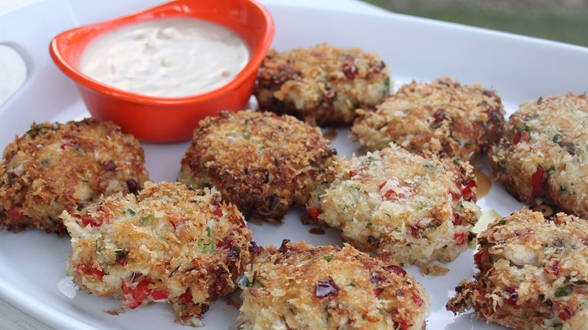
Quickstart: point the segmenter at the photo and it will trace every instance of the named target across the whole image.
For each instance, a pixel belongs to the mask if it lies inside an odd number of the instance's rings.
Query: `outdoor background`
[[[584,46],[588,46],[588,0],[362,0],[395,12],[482,27],[565,42]]]

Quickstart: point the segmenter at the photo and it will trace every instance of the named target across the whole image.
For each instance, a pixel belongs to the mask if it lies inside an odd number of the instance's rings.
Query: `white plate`
[[[369,51],[377,51],[390,66],[396,86],[413,79],[428,81],[437,77],[449,76],[463,83],[481,82],[484,86],[496,89],[510,114],[523,101],[567,92],[584,93],[588,87],[588,49],[569,45],[399,15],[359,15],[351,12],[296,8],[269,2],[268,6],[276,21],[275,48],[281,50],[303,46],[310,46],[326,41],[333,45],[362,48]],[[170,305],[160,304],[139,308],[114,317],[104,312],[117,306],[118,302],[110,298],[102,298],[75,291],[64,282],[64,266],[70,250],[69,239],[33,231],[18,234],[0,232],[0,296],[47,323],[58,328],[185,328],[173,322],[174,315]],[[28,81],[0,110],[0,147],[4,148],[15,135],[22,134],[33,121],[62,121],[83,118],[87,113],[72,83],[60,73],[49,59],[47,49],[49,41],[55,34],[79,24],[93,22],[143,9],[159,2],[152,0],[81,2],[60,0],[37,3],[0,18],[0,41],[14,41],[28,54],[31,69]],[[414,266],[407,268],[425,287],[432,298],[431,312],[428,318],[428,329],[494,329],[499,328],[474,319],[471,312],[457,318],[443,308],[458,281],[471,277],[474,272],[472,251],[468,250],[454,262],[444,265],[452,270],[442,277],[422,276]],[[279,245],[282,239],[305,240],[315,244],[340,243],[333,230],[326,235],[308,234],[309,227],[299,222],[300,211],[288,213],[283,226],[250,224],[255,240],[263,245],[270,244]],[[147,156],[147,166],[154,181],[175,180],[181,158],[188,143],[175,144],[144,144]],[[504,216],[522,207],[496,183],[488,195],[477,202],[483,210],[494,209]],[[203,318],[208,329],[226,329],[235,321],[238,311],[221,298]],[[349,141],[345,130],[339,134],[334,144],[341,155],[350,155],[358,146]]]

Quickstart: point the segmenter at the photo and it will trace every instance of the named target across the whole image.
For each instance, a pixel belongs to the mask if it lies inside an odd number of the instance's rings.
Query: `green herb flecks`
[[[391,86],[391,82],[389,77],[388,76],[385,80],[384,85],[385,85],[384,94],[382,95],[386,96],[390,91]]]
[[[116,262],[123,265],[126,264],[126,259],[129,253],[129,251],[125,249],[118,249],[114,251],[115,255]]]
[[[251,287],[254,285],[255,279],[252,280],[251,283],[245,275],[241,275],[237,278],[236,283],[238,285],[244,287]]]
[[[205,243],[204,240],[199,240],[198,243],[198,248],[202,251],[208,253],[212,252],[215,248],[215,244],[212,242]]]
[[[103,247],[104,249],[103,242],[101,240],[97,239],[95,242],[95,251],[98,252],[102,251]]]
[[[153,223],[154,218],[153,214],[148,214],[142,217],[141,222],[143,225],[152,225]]]
[[[572,293],[573,289],[573,285],[572,284],[568,284],[568,285],[558,288],[555,292],[555,297],[562,297],[567,296]]]
[[[54,124],[54,126],[38,125],[36,125],[30,129],[26,132],[26,134],[33,138],[40,134],[41,133],[47,130],[55,130],[57,129]]]
[[[497,168],[499,172],[504,172],[506,170],[506,166],[503,163],[499,162],[497,164]]]
[[[558,143],[559,139],[564,135],[558,134],[557,134],[553,136],[552,140],[554,143]]]

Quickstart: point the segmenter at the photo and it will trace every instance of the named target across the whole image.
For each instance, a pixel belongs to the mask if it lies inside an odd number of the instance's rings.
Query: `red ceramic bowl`
[[[113,121],[140,139],[153,142],[170,142],[187,140],[191,138],[193,130],[204,117],[217,114],[221,110],[235,110],[243,109],[247,103],[253,89],[258,69],[272,42],[274,31],[274,22],[268,10],[254,0],[178,0],[135,14],[84,26],[63,32],[54,38],[50,44],[50,53],[54,61],[61,70],[75,82],[90,113],[98,119]],[[193,17],[208,20],[224,26],[238,33],[248,45],[250,52],[250,61],[240,73],[229,83],[217,89],[205,93],[187,97],[167,98],[142,95],[118,89],[97,81],[80,72],[79,65],[82,53],[88,44],[96,37],[110,30],[129,24],[150,20],[171,17]]]

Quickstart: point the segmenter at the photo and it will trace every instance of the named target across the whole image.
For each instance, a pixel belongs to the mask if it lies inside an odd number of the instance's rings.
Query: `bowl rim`
[[[103,33],[111,30],[110,26],[115,25],[114,29],[128,25],[151,20],[178,17],[198,17],[179,14],[135,20],[135,18],[146,15],[153,12],[160,11],[185,1],[179,1],[172,1],[137,12],[122,16],[76,27],[60,33],[51,40],[49,47],[50,54],[54,62],[64,73],[78,84],[101,94],[127,101],[152,106],[179,105],[183,106],[208,101],[219,97],[233,90],[243,83],[256,73],[271,45],[275,31],[275,24],[272,16],[267,8],[255,0],[244,0],[243,2],[260,12],[265,23],[265,30],[257,48],[250,50],[250,59],[244,68],[228,83],[207,92],[188,96],[176,97],[167,97],[153,96],[126,91],[98,81],[83,73],[66,59],[59,45],[59,41],[78,31],[98,26],[97,30],[103,30],[89,41],[89,43]],[[239,34],[238,32],[214,20],[208,20],[231,30]]]

